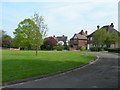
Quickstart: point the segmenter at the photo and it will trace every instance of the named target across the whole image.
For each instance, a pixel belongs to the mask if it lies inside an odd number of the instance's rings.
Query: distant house
[[[57,42],[62,44],[63,45],[67,45],[67,36],[63,36],[65,35],[55,37],[55,35],[52,37],[54,38],[58,41]]]
[[[70,49],[73,50],[77,50],[81,48],[79,47],[86,46],[87,46],[87,31],[83,32],[85,31],[81,30],[82,31],[76,34],[74,34],[74,35],[70,40]]]
[[[94,33],[95,33],[99,28],[100,30],[100,26],[97,26],[97,30],[94,31],[94,32],[87,36],[87,49],[89,50],[92,45],[93,47],[93,43],[92,42]],[[120,37],[120,32],[118,32],[115,28],[114,30],[114,26],[112,22],[111,25],[108,25],[101,27],[101,29],[104,28],[107,32],[112,33],[113,32],[117,32]],[[116,42],[116,43],[111,45],[110,48],[120,48],[120,41]],[[99,39],[99,36],[98,37]]]

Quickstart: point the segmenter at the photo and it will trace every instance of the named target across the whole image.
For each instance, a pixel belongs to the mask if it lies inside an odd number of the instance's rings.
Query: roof
[[[58,36],[54,38],[58,41],[61,41],[66,42],[67,40],[67,36]]]
[[[101,28],[99,29],[104,29],[108,32],[110,33],[115,32],[117,32],[120,36],[120,32],[115,29],[113,29],[115,28],[110,26],[110,25],[106,25]],[[94,32],[87,36],[88,37],[94,36],[93,35],[97,30],[94,31]]]
[[[87,34],[87,31],[84,32],[82,29],[79,33],[75,34],[74,35],[70,40],[74,40],[76,38],[74,38],[76,35],[77,39],[79,39],[84,40],[82,39],[87,40],[87,36],[86,38]]]
[[[76,34],[76,37],[79,39],[87,39],[86,35]]]

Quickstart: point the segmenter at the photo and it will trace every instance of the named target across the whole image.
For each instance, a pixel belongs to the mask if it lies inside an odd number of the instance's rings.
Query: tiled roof
[[[79,39],[87,39],[86,35],[76,34],[76,37]]]
[[[115,29],[109,25],[107,25],[102,27],[99,29],[104,29],[108,32],[110,33],[115,32],[117,32],[120,36],[120,32]],[[88,37],[93,35],[97,30],[94,31],[94,32],[87,36]]]
[[[64,36],[57,36],[59,37],[55,37],[57,41],[61,41],[66,42],[67,40],[67,36],[62,37]]]

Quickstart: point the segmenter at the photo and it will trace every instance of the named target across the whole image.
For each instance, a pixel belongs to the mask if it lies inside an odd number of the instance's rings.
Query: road
[[[118,88],[118,56],[119,58],[118,54],[104,53],[97,52],[96,54],[94,51],[94,54],[99,56],[100,57],[98,61],[85,67],[79,69],[72,72],[67,73],[54,76],[37,80],[33,80],[33,81],[26,82],[19,84],[7,86],[9,88]]]

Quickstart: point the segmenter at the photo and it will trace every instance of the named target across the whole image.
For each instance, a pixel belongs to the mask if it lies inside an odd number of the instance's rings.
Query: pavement
[[[72,72],[65,73],[49,77],[36,80],[34,80],[17,84],[5,86],[7,88],[116,88],[120,87],[119,85],[118,87],[118,59],[120,56],[117,55],[119,54],[111,53],[102,52],[104,53],[98,52],[94,52],[92,53],[98,56],[99,56],[99,60],[96,62],[86,66],[78,69]]]

